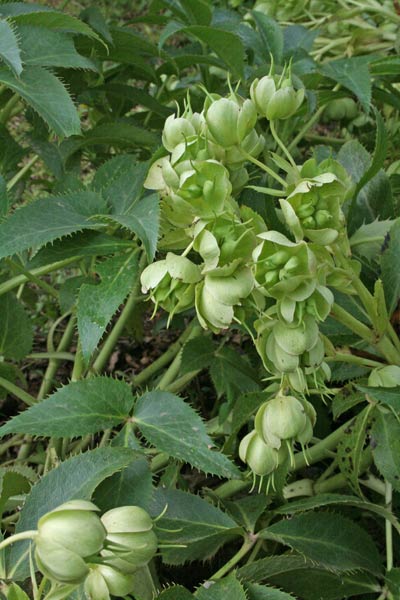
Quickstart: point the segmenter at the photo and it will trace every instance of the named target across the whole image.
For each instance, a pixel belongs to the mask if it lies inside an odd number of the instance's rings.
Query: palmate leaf
[[[10,22],[0,18],[0,59],[13,71],[16,76],[20,75],[23,69],[21,57],[21,50],[18,42],[18,38],[13,27]]]
[[[27,433],[40,436],[69,437],[80,436],[114,427],[126,420],[135,400],[127,383],[106,377],[96,377],[81,381],[72,382],[58,390],[42,402],[33,406],[11,419],[0,428],[0,435],[4,435],[14,432]]]
[[[61,81],[53,74],[42,67],[34,66],[27,66],[18,78],[10,71],[6,69],[0,69],[0,83],[4,84],[20,95],[42,118],[55,133],[62,137],[80,134],[80,120],[75,106],[67,90]]]
[[[243,587],[234,573],[232,573],[223,579],[211,584],[206,587],[202,586],[197,590],[195,597],[199,600],[225,600],[228,598],[231,600],[248,600],[247,596]]]
[[[84,284],[80,287],[77,306],[77,320],[83,358],[87,364],[104,333],[112,317],[124,301],[129,292],[133,287],[139,275],[137,251],[114,256],[103,262],[98,264],[95,269],[101,278],[101,282],[97,285]]]
[[[188,561],[210,558],[225,543],[241,534],[241,530],[230,517],[219,509],[197,495],[175,490],[170,490],[158,488],[155,493],[151,509],[152,516],[157,517],[167,508],[166,512],[157,524],[161,527],[159,537],[162,543],[182,545],[186,547],[168,548],[162,548],[163,561],[169,564],[178,565]]]
[[[377,574],[381,573],[382,567],[378,551],[372,539],[367,532],[350,520],[337,513],[312,512],[298,515],[289,520],[282,520],[259,532],[259,536],[263,539],[273,540],[289,546],[317,564],[337,572],[343,572],[361,569]]]
[[[91,219],[92,215],[105,213],[107,209],[106,205],[101,196],[93,192],[85,192],[68,193],[62,196],[50,196],[35,201],[15,211],[7,220],[0,224],[0,258],[2,258],[33,247],[40,247],[47,243],[83,229],[90,229],[100,227],[98,223]]]
[[[139,398],[135,406],[133,416],[134,421],[148,442],[155,446],[156,448],[205,472],[231,478],[239,475],[239,471],[224,454],[212,449],[213,444],[206,432],[204,423],[194,410],[179,397],[167,392],[159,391],[154,391],[145,394]]]
[[[31,321],[21,305],[17,300],[14,294],[10,293],[0,296],[0,354],[6,358],[21,359],[31,351],[33,342],[33,330]]]
[[[132,450],[125,448],[108,447],[93,450],[66,460],[42,478],[33,488],[26,501],[16,528],[16,532],[36,529],[38,520],[43,515],[63,503],[72,499],[83,499],[90,500],[95,489],[102,481],[130,463],[132,459]],[[19,581],[29,576],[29,562],[26,558],[30,543],[22,542],[14,545],[8,555],[8,571],[9,577]]]

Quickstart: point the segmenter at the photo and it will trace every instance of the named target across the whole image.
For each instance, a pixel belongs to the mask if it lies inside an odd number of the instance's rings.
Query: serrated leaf
[[[73,457],[61,463],[59,467],[52,470],[39,481],[33,488],[26,501],[16,528],[17,533],[22,531],[36,529],[38,518],[65,502],[74,499],[90,500],[96,487],[105,479],[129,464],[132,458],[132,450],[125,448],[108,448],[99,448]],[[23,580],[29,576],[29,561],[25,560],[29,543],[21,542],[12,547],[8,557],[8,574],[18,581]]]
[[[113,43],[112,35],[105,19],[98,7],[94,6],[90,6],[81,11],[80,15],[80,19],[87,23],[90,27],[98,33],[106,40],[111,44]]]
[[[157,596],[157,600],[193,600],[193,595],[186,589],[181,586],[173,586],[163,591],[160,595]]]
[[[340,84],[351,91],[356,95],[365,111],[369,112],[371,100],[371,77],[369,71],[368,62],[371,58],[369,56],[365,57],[353,57],[330,61],[324,65],[321,69],[322,74]]]
[[[66,137],[80,134],[80,120],[75,106],[67,90],[61,81],[53,74],[42,67],[32,66],[27,66],[17,79],[10,71],[4,69],[0,69],[0,83],[4,84],[20,95],[42,118],[55,133],[62,137]]]
[[[215,354],[214,360],[211,366],[210,373],[215,388],[219,397],[225,394],[229,401],[233,401],[241,394],[248,392],[258,391],[260,388],[257,375],[253,370],[250,364],[239,354],[231,348],[225,346]]]
[[[10,17],[18,24],[34,25],[51,29],[65,31],[90,37],[100,39],[94,31],[87,25],[75,17],[42,5],[19,2],[0,3],[0,15],[6,17]]]
[[[185,33],[193,36],[208,46],[222,59],[229,69],[235,76],[240,78],[243,74],[244,64],[244,48],[240,37],[234,33],[217,27],[209,27],[197,25],[193,26],[187,26],[171,21],[161,34],[159,44],[161,49],[169,37],[179,32]]]
[[[0,354],[6,358],[21,359],[31,351],[33,342],[33,335],[32,322],[21,305],[16,298],[14,294],[9,293],[0,296]]]
[[[394,409],[395,413],[400,413],[400,386],[394,387],[378,387],[364,386],[358,385],[357,388],[362,392],[369,395],[373,399]]]
[[[376,420],[372,428],[371,435],[374,461],[381,474],[388,480],[397,491],[400,491],[400,425],[397,418],[391,413],[384,413],[380,411],[376,411]]]
[[[254,532],[258,520],[266,509],[270,502],[269,498],[265,495],[261,494],[249,495],[243,498],[240,498],[234,501],[225,502],[225,507],[238,524],[244,527],[247,531]]]
[[[369,171],[372,166],[372,160],[370,155],[364,147],[356,140],[351,140],[343,145],[338,154],[338,160],[346,169],[355,185],[356,194],[352,201],[352,211],[351,220],[348,224],[349,233],[353,234],[355,230],[365,223],[370,223],[379,218],[383,220],[393,217],[393,202],[390,182],[385,172],[381,170],[359,189],[358,185],[363,178],[365,173]],[[349,205],[346,201],[344,207],[345,213]]]
[[[133,505],[141,507],[148,511],[153,494],[152,475],[149,466],[149,462],[143,454],[137,452],[129,465],[124,468],[119,472],[104,480],[95,491],[94,502],[102,511],[106,511],[121,506]]]
[[[240,531],[233,520],[221,510],[195,494],[191,494],[177,490],[170,490],[158,488],[155,493],[151,511],[152,516],[157,517],[167,508],[166,512],[157,523],[161,529],[158,534],[161,543],[176,544],[184,544],[185,548],[162,548],[163,561],[169,564],[177,565],[189,561],[211,557],[224,543],[240,535]]]
[[[137,252],[132,252],[114,256],[97,265],[95,269],[101,278],[101,282],[97,285],[84,284],[80,287],[77,306],[77,320],[83,358],[88,363],[104,333],[111,319],[133,287],[139,275],[138,270],[138,259]]]
[[[394,594],[394,599],[400,592],[400,568],[395,568],[393,569],[387,573],[386,577],[386,581],[388,585],[388,587],[391,593]]]
[[[40,403],[33,406],[11,419],[0,428],[0,435],[5,435],[12,432],[28,433],[32,435],[55,437],[72,437],[85,435],[113,427],[125,421],[131,410],[134,402],[129,385],[123,382],[106,377],[96,377],[80,381],[72,382],[58,390]]]
[[[83,232],[74,234],[68,237],[48,245],[43,248],[28,262],[28,269],[36,268],[56,262],[75,257],[94,256],[104,256],[113,254],[128,249],[133,249],[133,245],[132,241],[115,237],[104,233],[89,230]]]
[[[209,25],[211,21],[212,16],[212,12],[210,4],[205,0],[199,0],[194,3],[190,0],[179,0],[179,4],[184,10],[187,16],[190,23],[202,25]]]
[[[20,45],[25,65],[44,67],[51,67],[74,68],[96,70],[95,64],[89,59],[79,54],[76,49],[72,38],[70,35],[35,26],[20,25],[18,31],[20,38]]]
[[[371,512],[380,516],[385,519],[389,520],[400,533],[400,525],[394,514],[384,507],[375,503],[364,501],[355,496],[340,494],[328,494],[320,494],[316,497],[306,498],[288,503],[274,510],[279,514],[293,514],[327,506],[334,504],[350,506]]]
[[[278,66],[282,61],[284,41],[282,29],[276,21],[262,12],[258,11],[256,7],[252,12],[252,15],[255,21],[262,41],[263,53],[265,59],[269,62],[271,54],[275,62]]]
[[[18,42],[17,36],[11,24],[7,21],[3,19],[0,19],[0,59],[18,76],[20,75],[23,69],[21,58],[21,51]]]
[[[359,482],[359,477],[361,473],[361,468],[363,455],[366,445],[368,432],[371,424],[372,418],[375,413],[373,405],[369,404],[366,408],[363,409],[344,431],[341,439],[337,447],[337,452],[338,462],[340,470],[345,476],[352,488],[359,496],[363,497]]]
[[[160,221],[160,216],[159,197],[157,193],[153,193],[142,198],[135,202],[125,214],[116,214],[110,215],[109,219],[131,231],[139,237],[143,244],[149,261],[153,260],[156,253]]]
[[[130,211],[135,202],[140,198],[143,190],[143,184],[147,174],[149,166],[149,162],[137,162],[132,155],[119,155],[105,162],[97,171],[93,179],[91,186],[93,190],[101,193],[103,197],[110,206],[112,214],[124,214]]]
[[[228,598],[231,600],[247,600],[246,594],[242,585],[237,579],[235,574],[231,573],[230,575],[216,582],[208,582],[207,587],[201,586],[196,592],[195,597],[199,600],[225,600]]]
[[[386,235],[394,224],[393,220],[388,219],[381,221],[378,219],[370,223],[364,224],[354,232],[349,241],[353,252],[357,253],[360,257],[371,261],[379,257]]]
[[[308,570],[312,564],[311,562],[301,555],[291,554],[284,555],[270,556],[255,561],[238,569],[238,576],[243,579],[254,582],[262,582],[274,576],[283,574],[284,576],[291,571],[302,569]]]
[[[24,494],[28,493],[31,485],[29,479],[22,473],[17,470],[1,468],[0,471],[0,515],[2,515],[7,501],[10,497],[19,494]]]
[[[60,196],[50,196],[34,201],[30,204],[15,211],[7,220],[0,224],[0,258],[2,258],[33,247],[40,247],[47,243],[83,229],[93,229],[100,225],[90,218],[95,214],[104,213],[107,209],[103,200],[97,193],[89,192],[74,192]]]
[[[342,572],[358,569],[363,569],[375,574],[381,573],[381,563],[378,551],[372,539],[367,532],[350,520],[339,514],[316,512],[299,514],[288,520],[282,520],[259,532],[259,536],[263,539],[274,540],[290,547],[316,563],[334,571]]]
[[[135,406],[133,419],[146,439],[159,450],[168,454],[173,457],[188,463],[202,471],[225,477],[237,477],[240,473],[232,462],[222,453],[212,449],[213,443],[207,434],[204,423],[194,410],[178,396],[162,391],[154,391],[145,394],[139,398]]]
[[[335,396],[332,402],[332,413],[335,420],[336,420],[343,414],[355,406],[362,402],[366,402],[365,393],[356,390],[351,383],[343,387]]]
[[[400,250],[400,219],[397,219],[395,223],[390,230],[387,244],[381,258],[381,276],[384,287],[385,295],[389,316],[392,315],[396,308],[400,298],[400,271],[398,263]]]
[[[337,575],[328,571],[312,568],[307,570],[293,571],[282,576],[272,577],[271,582],[294,594],[300,598],[305,600],[340,600],[352,598],[360,595],[364,598],[371,594],[375,593],[379,594],[381,587],[373,577],[366,573],[344,574]]]
[[[202,335],[188,341],[183,348],[182,353],[182,359],[181,374],[183,374],[209,367],[211,365],[216,347],[212,340],[208,337]]]
[[[263,586],[258,584],[246,584],[245,587],[247,594],[247,599],[250,600],[296,600],[295,597],[289,594],[278,589],[267,586]]]

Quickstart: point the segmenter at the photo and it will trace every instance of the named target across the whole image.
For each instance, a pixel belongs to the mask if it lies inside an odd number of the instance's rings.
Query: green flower
[[[255,427],[257,434],[261,437],[265,444],[277,449],[281,448],[282,442],[296,440],[306,429],[308,424],[306,412],[302,402],[293,396],[286,396],[279,393],[276,397],[264,403],[257,412],[255,420]]]
[[[232,95],[231,98],[220,98],[209,103],[205,110],[205,119],[208,130],[212,137],[212,140],[226,149],[236,145],[240,145],[253,129],[257,120],[257,114],[253,103],[249,99],[244,100]]]
[[[259,79],[255,79],[252,83],[250,89],[250,94],[253,101],[260,116],[267,118],[269,120],[276,120],[287,119],[297,112],[303,101],[304,97],[304,88],[296,91],[293,87],[292,82],[290,77],[285,79],[270,74]]]
[[[88,600],[110,600],[110,595],[118,597],[125,597],[133,591],[134,585],[134,580],[132,575],[127,575],[107,565],[97,564],[99,565],[93,565],[85,581],[84,588]]]
[[[264,241],[254,249],[253,258],[255,265],[255,279],[261,292],[278,300],[289,299],[295,302],[300,302],[311,296],[317,286],[317,261],[313,253],[305,242],[293,243],[279,232],[273,231],[262,233],[257,236]]]
[[[152,300],[156,305],[156,307],[160,306],[172,314],[179,313],[193,306],[195,297],[195,284],[201,280],[201,275],[200,268],[187,258],[169,252],[164,260],[157,261],[145,268],[141,275],[142,293],[149,293]]]

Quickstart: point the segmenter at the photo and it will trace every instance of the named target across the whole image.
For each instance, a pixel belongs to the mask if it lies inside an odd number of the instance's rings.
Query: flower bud
[[[263,439],[253,430],[242,439],[239,446],[239,455],[242,461],[245,462],[256,475],[263,476],[270,474],[282,463],[286,455],[285,450],[282,448],[278,450],[264,443]]]
[[[139,507],[135,506],[127,506],[113,509],[105,513],[101,519],[107,531],[107,547],[101,553],[108,565],[116,568],[125,573],[133,573],[137,568],[146,564],[152,559],[157,549],[157,538],[153,530],[153,523],[148,513]]]
[[[186,139],[196,135],[195,129],[188,119],[180,117],[176,117],[175,115],[171,115],[166,119],[162,135],[162,141],[165,148],[171,153],[177,145],[185,141]]]
[[[293,440],[305,429],[307,422],[307,418],[304,407],[300,401],[293,396],[285,396],[280,394],[262,405],[257,413],[255,421],[255,428],[259,436],[268,444],[275,448],[281,448],[281,440]]]
[[[245,100],[241,105],[236,100],[225,98],[220,98],[210,104],[206,112],[205,118],[208,129],[214,140],[224,148],[229,148],[232,146],[240,144],[251,131],[254,127],[257,119],[256,109],[250,100]]]
[[[258,79],[254,80],[250,89],[250,94],[258,113],[269,120],[287,119],[295,113],[303,102],[304,96],[304,90],[302,89],[295,91],[289,78],[282,82],[277,76],[268,75]]]

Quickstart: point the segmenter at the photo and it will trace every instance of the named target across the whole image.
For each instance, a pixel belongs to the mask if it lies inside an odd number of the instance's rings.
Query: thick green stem
[[[133,384],[136,387],[143,385],[159,371],[173,360],[182,348],[188,339],[194,326],[198,323],[194,319],[188,326],[177,340],[172,344],[169,347],[165,352],[150,365],[141,371],[138,375],[134,377]]]
[[[335,352],[335,354],[333,357],[329,356],[325,358],[326,362],[345,362],[353,364],[356,364],[364,366],[377,367],[381,367],[382,363],[381,362],[369,359],[349,353],[339,352]]]
[[[75,361],[75,355],[69,352],[64,352],[54,351],[52,352],[40,352],[32,353],[26,356],[26,359],[43,360],[49,359],[53,359],[61,361]]]
[[[391,522],[387,518],[385,521],[386,547],[386,553],[387,571],[390,571],[393,567],[393,531]],[[392,506],[393,490],[392,485],[385,479],[385,500],[386,508],[390,511],[392,510]]]
[[[199,374],[201,370],[197,370],[185,374],[178,378],[165,388],[165,391],[176,394],[180,392]]]
[[[237,565],[240,561],[251,549],[254,545],[258,539],[256,535],[252,534],[248,534],[245,539],[243,544],[236,554],[221,567],[209,580],[216,580],[220,579],[228,573],[231,569]]]
[[[140,278],[138,277],[129,297],[116,323],[107,338],[92,366],[92,371],[95,373],[99,373],[103,371],[112,352],[129,318],[137,303],[140,283]],[[139,263],[139,274],[146,264],[146,255],[143,253]]]
[[[298,168],[291,154],[276,132],[275,124],[274,120],[270,121],[270,129],[273,136],[277,144],[287,158],[291,165],[297,170],[298,170]]]
[[[37,398],[40,402],[49,392],[53,383],[58,367],[60,361],[62,360],[60,356],[62,353],[68,349],[72,340],[74,333],[76,318],[72,315],[65,329],[57,348],[57,357],[52,358],[50,359],[41,384]]]
[[[80,260],[83,257],[77,256],[70,258],[37,268],[29,271],[30,275],[37,276],[45,275],[49,273],[60,269]],[[14,277],[0,284],[0,296],[11,291],[22,284],[28,281],[29,277],[26,275],[21,274]]]
[[[35,535],[36,537],[37,531],[35,530],[28,530],[13,535],[7,538],[0,542],[0,550],[1,550],[14,543],[18,541],[30,539],[34,539]]]
[[[31,272],[27,270],[21,265],[14,261],[8,259],[7,263],[8,262],[12,268],[16,269],[26,277],[27,281],[30,281],[34,283],[39,287],[43,289],[46,293],[58,300],[58,292],[51,285],[46,282],[42,280]]]
[[[16,92],[8,101],[0,113],[0,123],[3,124],[7,123],[8,119],[9,119],[14,108],[18,103],[20,101],[20,97]]]
[[[36,399],[26,392],[8,380],[0,376],[0,386],[7,390],[7,391],[21,400],[29,406],[31,406],[36,403]]]
[[[168,388],[177,377],[181,367],[182,359],[182,350],[180,350],[172,362],[169,367],[160,380],[156,388],[157,389],[166,390],[164,389]],[[199,324],[195,324],[188,335],[187,340],[192,339],[200,335],[203,330]]]
[[[375,338],[373,333],[371,329],[366,325],[362,323],[352,315],[340,306],[335,303],[332,309],[331,316],[339,322],[355,333],[370,344],[374,344]]]
[[[8,181],[7,185],[7,189],[8,191],[12,189],[25,175],[32,167],[36,162],[39,158],[39,156],[38,155],[34,155],[16,174],[13,178]]]

